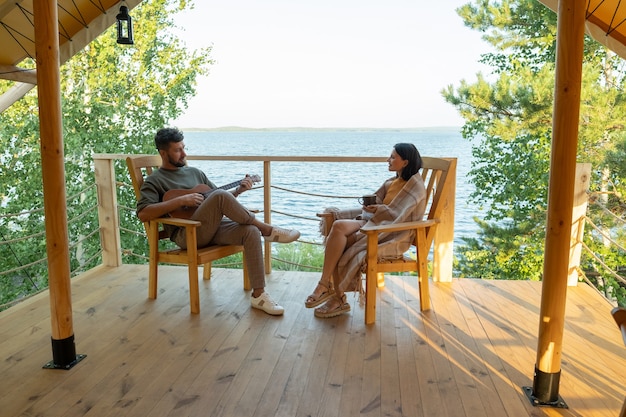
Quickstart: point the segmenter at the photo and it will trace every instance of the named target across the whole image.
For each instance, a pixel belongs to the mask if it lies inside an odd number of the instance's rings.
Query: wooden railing
[[[93,156],[98,197],[98,211],[102,249],[102,264],[106,266],[118,266],[122,264],[122,253],[117,195],[119,178],[126,178],[127,174],[124,164],[115,161],[123,161],[127,155],[115,154],[97,154]],[[272,167],[276,164],[285,163],[302,163],[317,162],[347,164],[381,163],[386,161],[386,157],[283,156],[217,156],[195,155],[186,157],[191,161],[203,161],[260,162],[263,166],[263,183],[262,187],[263,201],[262,215],[266,223],[272,223],[272,213],[281,213],[273,209],[272,203],[273,191],[303,193],[273,185]],[[578,164],[572,229],[568,285],[575,286],[580,279],[580,263],[587,208],[589,181],[591,170],[590,164]],[[435,242],[433,257],[435,269],[433,275],[442,281],[450,281],[452,277],[454,226],[454,212],[455,186],[448,197],[448,211],[444,214],[446,227],[440,227]],[[272,267],[271,243],[265,242],[265,271],[270,274]],[[320,201],[320,208],[324,207]],[[296,214],[297,207],[292,214]]]
[[[122,252],[120,234],[120,221],[118,213],[117,180],[121,175],[126,177],[127,173],[116,172],[115,161],[123,161],[127,155],[115,154],[97,154],[93,156],[99,204],[98,209],[101,231],[102,253],[102,263],[106,266],[118,266],[122,264]],[[272,181],[272,163],[293,163],[316,162],[348,164],[353,163],[384,163],[388,157],[338,157],[330,156],[326,157],[314,156],[190,156],[186,158],[190,161],[231,161],[235,162],[250,161],[261,162],[263,166],[263,207],[262,212],[266,223],[272,223],[272,191],[274,187]],[[446,220],[445,225],[440,226],[435,240],[434,263],[433,277],[441,281],[450,281],[452,277],[453,248],[454,230],[455,187],[451,187],[451,192],[447,197],[446,212],[443,216]],[[316,191],[312,189],[306,190],[306,184],[302,184],[302,177],[293,176],[293,189],[297,189],[299,193],[309,193],[314,196]],[[265,242],[265,265],[266,273],[271,273],[271,243]],[[449,174],[456,178],[456,172]],[[320,202],[320,208],[325,207]]]
[[[134,200],[127,206],[118,203],[118,196],[132,195],[128,173],[124,163],[126,155],[114,154],[96,154],[94,158],[96,187],[88,187],[93,194],[97,188],[98,204],[84,209],[90,211],[97,208],[99,226],[83,231],[88,237],[100,233],[100,244],[97,251],[86,253],[89,259],[101,257],[103,266],[118,266],[130,258],[147,263],[146,253],[136,253],[124,247],[122,242],[132,235],[134,239],[142,240],[143,229],[134,215]],[[350,157],[228,156],[188,156],[194,165],[203,161],[252,161],[263,165],[264,184],[254,190],[256,200],[262,200],[261,214],[266,222],[271,223],[273,212],[279,217],[285,215],[317,222],[316,214],[284,213],[272,206],[272,196],[307,194],[320,210],[326,207],[324,198],[344,199],[339,204],[356,204],[356,197],[343,195],[323,195],[302,179],[300,168],[310,162],[319,162],[336,164],[347,171],[356,166],[367,165],[375,170],[387,157]],[[580,267],[581,252],[590,252],[583,242],[584,230],[595,227],[587,216],[588,185],[591,167],[587,164],[578,164],[571,242],[570,263],[568,285],[575,285],[582,279],[594,287]],[[441,228],[436,241],[437,249],[435,257],[437,269],[433,271],[433,278],[448,282],[452,276],[454,224],[454,195],[450,195],[451,202],[446,221],[447,229]],[[292,264],[284,259],[272,258],[271,244],[266,244],[265,253],[266,272],[271,272],[273,259],[286,268],[290,267],[314,271],[319,270],[319,265]],[[275,185],[271,167],[278,167],[276,173],[280,173],[282,163],[295,164],[297,173],[288,185],[278,181]],[[608,272],[623,283],[623,270]],[[43,259],[18,267],[29,271],[32,265],[47,261]],[[20,241],[26,239],[39,240],[41,233],[30,236],[21,236]],[[314,242],[300,238],[300,244],[321,245],[321,241]],[[11,246],[14,241],[3,239],[0,245]],[[12,215],[7,213],[2,217],[22,216],[23,212]],[[337,178],[337,189],[342,182],[348,178]],[[0,275],[12,274],[14,270],[4,270]],[[615,306],[615,300],[612,296],[610,300]],[[120,212],[126,220],[120,220]],[[45,288],[35,288],[39,292]],[[262,199],[257,195],[263,193]],[[4,307],[12,305],[12,301]],[[591,256],[597,258],[591,251]],[[72,271],[73,276],[78,271]]]

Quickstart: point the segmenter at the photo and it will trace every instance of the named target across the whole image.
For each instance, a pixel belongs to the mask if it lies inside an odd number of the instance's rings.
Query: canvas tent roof
[[[626,60],[626,2],[622,2],[618,0],[585,0],[586,8],[586,22],[585,27],[587,35],[588,34],[597,41],[613,51]],[[538,0],[556,12],[558,5],[558,0]]]
[[[0,98],[0,111],[4,110],[36,85],[36,71],[19,67],[29,58],[35,60],[35,45],[33,0],[0,0],[0,79],[17,81],[16,85]],[[58,0],[58,18],[60,53],[60,63],[65,62],[108,28],[115,23],[120,4],[119,0]],[[130,0],[124,2],[130,9],[138,4],[140,0]]]

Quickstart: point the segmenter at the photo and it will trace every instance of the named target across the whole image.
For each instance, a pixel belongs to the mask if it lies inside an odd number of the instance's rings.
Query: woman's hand
[[[376,204],[373,205],[363,206],[363,210],[370,213],[375,213],[380,205]]]

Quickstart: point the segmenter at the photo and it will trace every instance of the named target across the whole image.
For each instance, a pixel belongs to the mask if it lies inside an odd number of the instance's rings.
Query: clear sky
[[[176,17],[176,23],[185,28],[181,36],[190,48],[213,46],[211,57],[217,62],[211,67],[209,75],[200,79],[197,96],[190,101],[189,108],[174,124],[180,128],[237,126],[258,128],[269,127],[351,127],[396,128],[442,126],[460,126],[463,122],[455,108],[445,102],[440,91],[450,84],[458,86],[461,79],[475,81],[477,72],[488,70],[477,61],[489,47],[481,38],[481,34],[464,26],[455,9],[471,0],[446,0],[427,2],[412,0],[219,0],[195,0],[195,10]]]

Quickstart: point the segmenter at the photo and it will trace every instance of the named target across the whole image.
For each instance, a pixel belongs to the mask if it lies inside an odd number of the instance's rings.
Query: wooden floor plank
[[[482,342],[476,344],[476,351],[479,357],[488,369],[495,390],[494,395],[502,404],[508,415],[522,415],[528,410],[522,387],[529,382],[519,370],[532,369],[530,363],[518,362],[522,358],[527,358],[531,356],[528,346],[523,337],[515,329],[515,321],[522,322],[531,321],[536,324],[538,320],[526,311],[519,311],[511,312],[500,309],[504,300],[500,298],[491,285],[474,285],[470,282],[462,282],[469,303],[475,311],[478,321],[473,328],[472,337]],[[516,310],[516,306],[507,305],[512,310]],[[519,298],[520,291],[514,295]],[[521,301],[517,306],[523,305]]]
[[[297,410],[296,416],[300,416],[319,415],[325,406],[322,401],[325,385],[329,371],[333,365],[333,347],[335,336],[334,328],[338,325],[337,322],[342,323],[349,320],[349,316],[344,315],[334,320],[320,319],[314,318],[308,322],[311,329],[316,336],[312,341],[315,347],[315,350],[311,359],[312,363],[308,370],[307,374],[303,375],[304,381],[304,386]]]
[[[503,405],[498,402],[496,390],[487,368],[485,367],[481,358],[473,353],[479,351],[478,343],[485,338],[485,334],[481,332],[482,328],[477,325],[474,309],[468,308],[465,297],[461,297],[452,290],[452,285],[447,283],[437,283],[439,291],[433,293],[437,310],[446,312],[447,323],[445,324],[449,336],[446,346],[449,359],[453,366],[454,379],[458,387],[460,403],[461,401],[465,414],[478,417],[482,416],[487,417],[497,415],[502,416],[506,415]]]
[[[365,338],[369,329],[363,325],[363,314],[357,314],[360,308],[358,302],[353,299],[351,302],[352,308],[351,316],[345,316],[341,318],[341,321],[349,321],[351,325],[351,329],[348,344],[348,354],[346,358],[345,368],[342,386],[341,400],[339,407],[339,416],[358,415],[361,408],[361,396],[364,379]]]
[[[285,317],[271,317],[250,307],[248,292],[242,290],[241,270],[214,269],[213,280],[200,282],[201,313],[190,315],[186,267],[162,266],[158,300],[147,300],[147,266],[125,266],[118,268],[100,268],[73,280],[72,290],[77,352],[87,354],[87,358],[68,371],[41,369],[51,358],[49,307],[45,292],[0,314],[0,368],[0,416],[176,417],[194,415],[217,416],[371,416],[464,417],[497,416],[520,417],[558,416],[595,417],[617,415],[624,399],[626,348],[602,298],[583,284],[569,289],[564,332],[560,392],[570,409],[532,407],[520,387],[532,383],[542,283],[522,281],[507,282],[458,279],[446,284],[431,283],[432,310],[421,313],[415,276],[387,276],[385,288],[378,291],[377,322],[369,327],[363,324],[363,309],[349,293],[352,312],[332,319],[318,319],[302,303],[320,277],[318,273],[276,271],[267,278],[269,291],[286,309]]]
[[[394,293],[394,328],[396,335],[396,339],[399,369],[398,380],[399,378],[399,393],[401,410],[401,415],[406,416],[424,417],[420,400],[421,394],[418,379],[418,369],[422,367],[422,363],[416,363],[413,348],[413,333],[411,329],[407,324],[409,323],[409,309],[406,302],[406,297],[405,284],[406,278],[399,276],[387,276],[385,280],[386,284],[386,291]]]
[[[437,315],[431,310],[420,312],[419,292],[416,279],[405,278],[404,283],[408,320],[407,325],[413,334],[413,351],[415,356],[414,361],[416,365],[422,411],[424,416],[443,417],[447,416],[444,400],[444,396],[439,388],[436,366],[440,363],[443,343],[440,333],[429,327]]]

